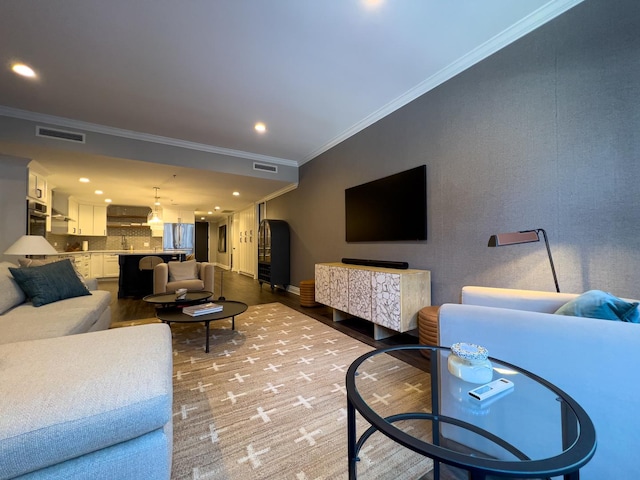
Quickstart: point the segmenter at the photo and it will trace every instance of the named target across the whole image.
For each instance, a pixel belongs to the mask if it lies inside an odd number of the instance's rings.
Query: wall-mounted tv
[[[418,167],[351,188],[345,189],[346,237],[346,242],[406,241],[427,240],[427,199],[426,164]]]

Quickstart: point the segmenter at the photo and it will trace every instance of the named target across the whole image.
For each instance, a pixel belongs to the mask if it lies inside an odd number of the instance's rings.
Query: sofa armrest
[[[616,478],[636,478],[638,473],[638,461],[628,454],[628,443],[640,430],[640,417],[632,414],[637,408],[637,399],[640,394],[640,384],[635,380],[633,372],[640,359],[640,325],[631,323],[471,305],[445,304],[439,310],[439,341],[444,347],[459,342],[476,343],[487,348],[490,356],[508,362],[532,372],[551,382],[575,399],[586,411],[595,425],[599,445],[593,459],[581,471],[581,478],[590,479],[610,478],[613,464]]]
[[[523,290],[502,288],[497,288],[474,286],[466,286],[462,288],[461,304],[506,308],[536,312],[553,313],[560,307],[578,296],[578,294],[550,292],[544,291]]]
[[[165,293],[167,289],[168,277],[169,277],[168,264],[166,263],[160,263],[154,267],[153,272],[153,293]]]
[[[97,278],[85,278],[84,281],[87,287],[90,291],[94,291],[98,289],[98,282]]]
[[[215,269],[214,264],[206,262],[201,262],[200,269],[200,278],[204,284],[204,290],[207,291],[214,292],[215,274]]]

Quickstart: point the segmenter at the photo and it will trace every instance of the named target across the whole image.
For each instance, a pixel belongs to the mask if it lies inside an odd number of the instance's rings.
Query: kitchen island
[[[153,276],[152,271],[140,270],[139,263],[142,258],[148,256],[157,256],[163,259],[164,262],[175,261],[184,261],[186,256],[185,252],[133,252],[119,253],[119,264],[120,268],[118,298],[128,298],[126,297],[140,298],[146,295],[153,293]]]

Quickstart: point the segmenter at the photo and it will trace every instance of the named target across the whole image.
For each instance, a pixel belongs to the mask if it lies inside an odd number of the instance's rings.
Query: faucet
[[[127,248],[127,243],[126,236],[124,235],[122,235],[121,245],[123,250],[126,250]]]

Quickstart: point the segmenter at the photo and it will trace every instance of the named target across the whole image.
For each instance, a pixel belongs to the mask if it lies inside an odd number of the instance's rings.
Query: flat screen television
[[[406,241],[427,240],[427,199],[426,164],[418,167],[354,187],[345,190],[346,242]]]

